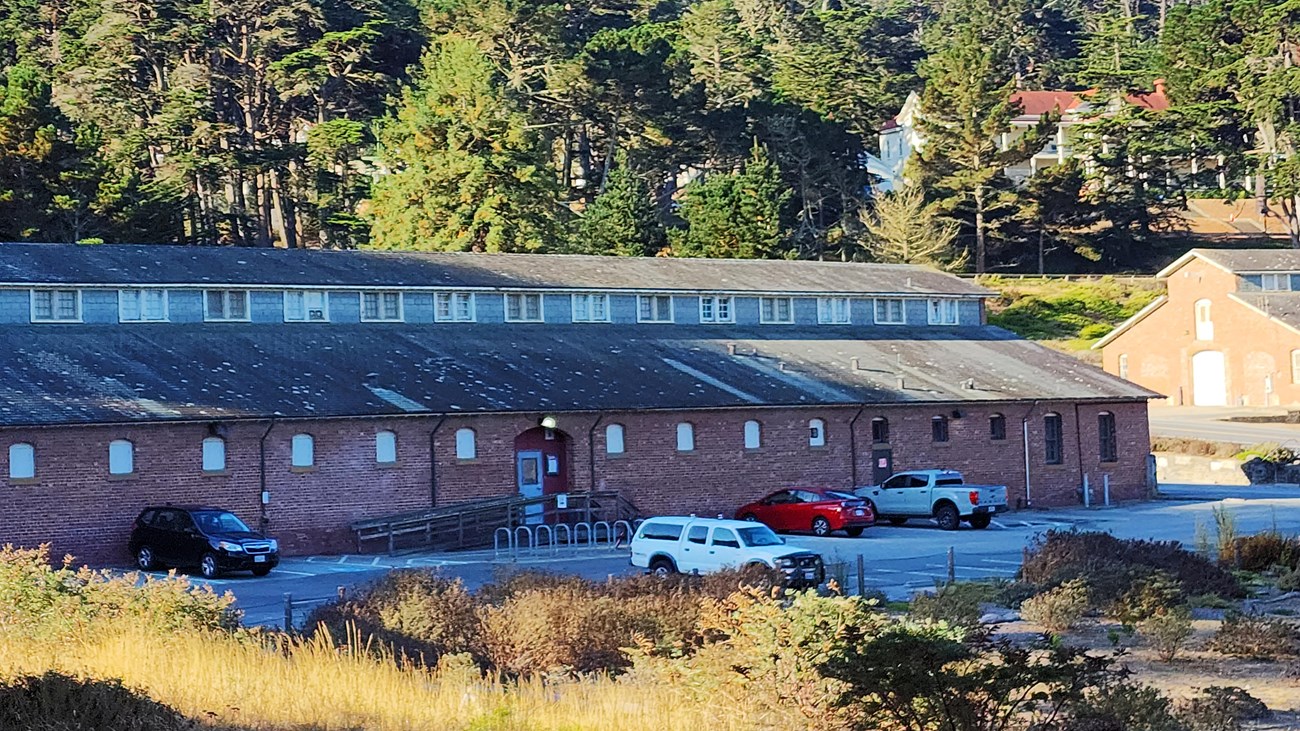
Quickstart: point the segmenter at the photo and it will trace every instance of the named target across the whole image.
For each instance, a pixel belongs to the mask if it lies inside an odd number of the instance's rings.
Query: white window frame
[[[222,437],[210,436],[203,439],[201,445],[201,461],[202,471],[206,473],[217,473],[226,471],[226,442]]]
[[[809,446],[814,448],[821,447],[825,447],[827,442],[826,427],[826,422],[819,418],[809,419],[808,425],[809,433]]]
[[[655,294],[649,295],[638,295],[637,302],[637,323],[673,323],[675,319],[674,311],[675,307],[673,295]],[[646,317],[643,305],[648,302],[650,303],[650,315]],[[666,318],[665,313],[660,311],[666,301]]]
[[[375,438],[375,460],[377,464],[392,465],[398,463],[398,454],[397,450],[398,446],[397,434],[390,430],[381,430],[376,433]]]
[[[1290,273],[1266,273],[1261,275],[1261,290],[1268,291],[1288,292],[1292,290]],[[1269,285],[1271,280],[1272,286]]]
[[[127,476],[135,473],[134,462],[134,445],[130,440],[122,439],[116,439],[109,442],[108,457],[108,471],[111,476]]]
[[[1198,341],[1212,341],[1214,337],[1213,314],[1212,301],[1206,297],[1194,302],[1194,339]]]
[[[291,467],[298,469],[306,469],[315,467],[314,450],[314,436],[307,433],[294,434],[291,440]]]
[[[434,322],[476,322],[476,298],[474,292],[437,292],[434,296]],[[447,307],[445,316],[441,311],[441,306],[444,301]],[[467,304],[466,311],[462,313],[460,305]]]
[[[761,448],[762,444],[762,427],[760,422],[756,420],[749,420],[744,423],[743,432],[743,438],[744,448],[748,450],[756,450]]]
[[[541,293],[529,292],[514,292],[503,294],[504,318],[505,322],[516,323],[539,323],[544,322],[544,298]],[[527,306],[528,298],[536,298],[537,306],[537,314],[535,318],[528,317]],[[511,318],[510,311],[511,298],[519,298],[519,315]]]
[[[571,321],[575,323],[610,323],[609,295],[604,293],[573,293],[571,297]],[[595,311],[597,302],[601,303],[599,307],[602,311],[599,315]]]
[[[83,321],[83,303],[82,292],[78,289],[45,287],[31,290],[29,299],[30,307],[30,322],[35,323],[79,323]],[[57,298],[61,294],[72,293],[75,297],[75,316],[71,318],[63,318],[58,316]],[[47,318],[38,318],[36,302],[39,293],[49,293],[51,298],[51,315]]]
[[[1300,349],[1297,349],[1290,351],[1292,384],[1300,384]]]
[[[204,320],[208,322],[251,322],[251,298],[249,290],[231,289],[205,289],[202,294],[203,298]],[[231,317],[226,315],[231,309],[230,304],[236,296],[242,299],[244,315],[240,317]],[[209,301],[211,293],[220,293],[222,300],[222,313],[215,314],[210,311]]]
[[[286,290],[283,295],[283,313],[285,322],[298,322],[313,323],[330,321],[329,302],[329,292],[325,290]],[[290,300],[300,298],[302,302],[301,316],[295,314],[291,316],[290,307]],[[314,310],[320,310],[321,316],[314,319],[309,313]],[[309,299],[319,297],[319,306],[315,306]]]
[[[676,425],[676,451],[681,452],[693,452],[695,449],[695,442],[694,425],[690,422],[681,422]]]
[[[468,427],[464,427],[456,430],[455,435],[455,446],[456,458],[460,460],[472,460],[477,458],[476,433],[474,429]]]
[[[606,428],[605,440],[606,446],[606,454],[613,455],[621,455],[626,452],[625,427],[621,424],[608,424]]]
[[[726,324],[735,322],[735,313],[734,300],[732,296],[701,296],[699,300],[699,319],[701,323],[712,324]]]
[[[928,324],[950,326],[959,324],[959,300],[948,298],[930,298],[927,304],[927,316]]]
[[[793,324],[795,320],[793,297],[760,297],[759,307],[761,324]],[[785,301],[787,308],[787,318],[781,319],[778,304]],[[767,311],[771,309],[770,315]]]
[[[404,322],[404,292],[396,290],[372,291],[361,292],[360,311],[360,318],[362,322]],[[389,296],[396,296],[397,310],[395,317],[387,317],[384,311],[384,299]],[[373,297],[376,301],[378,316],[369,318],[366,313],[367,308],[366,303],[367,297]]]
[[[1118,356],[1118,360],[1117,364],[1119,377],[1127,380],[1129,367],[1128,354],[1123,353]],[[1293,354],[1293,370],[1295,360]]]
[[[818,299],[818,318],[819,324],[827,324],[834,325],[851,324],[851,297],[823,297]],[[842,318],[837,315],[837,305],[842,305]]]
[[[119,323],[136,323],[169,322],[169,290],[157,288],[125,288],[118,291]],[[145,300],[149,293],[155,293],[161,300],[161,317],[148,317],[146,311]],[[133,297],[136,301],[136,305],[138,316],[133,318],[127,316],[127,301]]]
[[[878,325],[905,325],[907,322],[907,300],[902,298],[877,298],[873,300],[873,322]],[[894,319],[890,318],[889,307],[890,303],[897,303],[899,308],[899,319]]]
[[[10,444],[8,451],[8,475],[10,480],[25,480],[34,479],[36,474],[35,455],[34,445],[24,442]]]

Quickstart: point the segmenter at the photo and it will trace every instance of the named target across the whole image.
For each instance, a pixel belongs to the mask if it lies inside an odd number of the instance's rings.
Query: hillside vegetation
[[[1080,280],[1037,278],[1016,279],[991,276],[979,278],[979,283],[1000,293],[988,303],[989,322],[1032,340],[1048,341],[1050,345],[1072,351],[1085,351],[1119,324],[1136,313],[1163,293],[1163,286],[1152,278],[1110,277]]]

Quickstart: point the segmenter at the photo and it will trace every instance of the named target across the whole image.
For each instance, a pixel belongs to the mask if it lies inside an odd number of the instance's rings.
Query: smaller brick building
[[[0,244],[0,543],[42,544],[95,563],[121,562],[130,521],[148,503],[206,503],[226,507],[279,538],[289,553],[350,550],[350,522],[505,495],[617,490],[643,513],[724,513],[777,488],[811,485],[845,489],[881,480],[896,469],[953,468],[980,482],[1007,484],[1013,506],[1078,504],[1084,478],[1125,500],[1147,493],[1147,390],[984,323],[986,289],[922,267],[808,262],[218,249],[186,247]]]
[[[1192,249],[1156,275],[1166,284],[1166,293],[1093,346],[1102,351],[1104,370],[1166,396],[1172,404],[1207,406],[1300,406],[1300,251],[1275,249],[1255,250],[1222,250]]]

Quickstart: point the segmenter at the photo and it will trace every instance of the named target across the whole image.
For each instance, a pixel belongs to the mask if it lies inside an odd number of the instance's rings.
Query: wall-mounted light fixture
[[[553,430],[557,428],[558,422],[555,416],[547,415],[539,418],[539,426],[549,430]]]

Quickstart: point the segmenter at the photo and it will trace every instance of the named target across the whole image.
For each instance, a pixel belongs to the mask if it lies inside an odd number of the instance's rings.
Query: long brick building
[[[973,480],[1006,483],[1015,506],[1077,504],[1084,475],[1122,500],[1147,491],[1147,390],[984,323],[986,290],[953,276],[912,266],[799,262],[263,250],[222,248],[0,244],[0,543],[42,543],[92,562],[123,562],[129,522],[148,502],[205,503],[226,507],[280,538],[288,552],[348,550],[350,521],[502,495],[618,490],[643,512],[724,513],[771,490],[796,485],[850,488],[902,469],[940,467],[964,470]]]

